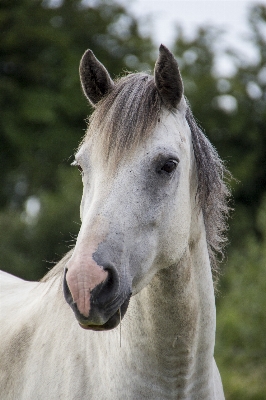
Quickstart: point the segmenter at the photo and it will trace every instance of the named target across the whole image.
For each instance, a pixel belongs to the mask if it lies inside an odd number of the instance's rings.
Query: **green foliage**
[[[86,125],[84,120],[90,111],[80,88],[78,69],[80,59],[86,49],[90,47],[115,77],[130,64],[135,68],[150,65],[151,40],[140,37],[137,22],[124,8],[112,1],[102,1],[94,2],[94,7],[85,7],[81,0],[74,0],[55,2],[35,0],[1,2],[0,9],[0,27],[1,31],[0,68],[1,73],[0,88],[1,125],[0,174],[1,183],[0,192],[0,245],[2,268],[20,276],[30,279],[39,279],[47,270],[46,261],[59,260],[68,249],[69,231],[75,236],[79,229],[79,220],[78,213],[81,190],[78,173],[73,177],[69,171],[71,156],[83,136]],[[27,211],[27,201],[33,197],[42,204],[40,214],[34,221],[23,217]],[[73,193],[71,187],[77,188]],[[66,192],[69,187],[70,193]]]
[[[266,100],[265,96],[266,76],[266,70],[265,37],[263,40],[263,31],[258,32],[257,25],[266,25],[266,21],[262,19],[263,12],[258,12],[266,7],[256,7],[251,13],[253,36],[252,40],[259,54],[258,61],[250,65],[239,59],[235,60],[237,72],[233,77],[218,77],[214,72],[214,67],[217,62],[216,49],[217,43],[221,38],[221,34],[213,29],[209,28],[200,29],[195,39],[187,40],[179,33],[175,46],[175,53],[179,56],[187,97],[191,103],[194,114],[201,121],[208,136],[217,149],[222,158],[226,160],[233,175],[241,184],[233,183],[235,201],[246,207],[246,210],[255,211],[258,206],[265,191],[266,183],[266,166],[265,159],[266,137],[265,133],[266,127]]]
[[[266,363],[266,344],[265,339],[266,321],[265,305],[266,301],[266,197],[265,194],[258,212],[257,217],[257,223],[263,235],[263,242],[258,241],[255,235],[251,233],[245,236],[243,247],[232,249],[230,256],[230,261],[227,265],[223,280],[226,288],[226,294],[218,301],[217,334],[216,356],[227,392],[227,399],[238,400],[265,399],[266,389],[265,373]]]
[[[84,120],[91,110],[81,92],[78,74],[79,61],[85,50],[90,47],[114,77],[126,69],[140,70],[153,68],[155,50],[150,39],[141,37],[136,20],[120,5],[110,0],[93,0],[93,7],[85,6],[81,0],[3,0],[0,5],[0,27],[1,31],[0,68],[1,145],[0,150],[0,242],[1,268],[26,279],[38,279],[73,245],[80,226],[79,209],[82,187],[78,172],[70,168],[73,152],[77,147],[86,127]],[[217,301],[217,329],[216,356],[223,380],[227,399],[258,400],[266,398],[265,374],[266,366],[266,348],[264,336],[266,329],[266,209],[266,52],[266,5],[257,5],[250,10],[251,41],[258,52],[258,58],[250,64],[228,49],[235,64],[236,72],[233,76],[219,76],[214,72],[218,61],[217,50],[222,33],[211,27],[200,28],[194,39],[185,38],[181,29],[177,29],[175,44],[173,50],[179,61],[185,85],[185,91],[194,113],[236,180],[231,182],[234,198],[234,211],[229,234],[231,243],[220,286],[220,296]]]
[[[227,400],[261,400],[266,398],[265,372],[266,368],[266,346],[265,342],[266,320],[266,166],[265,158],[266,148],[266,41],[265,33],[266,25],[266,6],[255,6],[250,13],[251,40],[258,53],[258,57],[251,65],[228,50],[235,62],[236,74],[229,77],[215,75],[215,66],[217,62],[216,48],[222,34],[211,28],[200,28],[194,40],[186,39],[179,29],[175,46],[175,52],[179,59],[185,86],[186,94],[190,101],[193,111],[209,137],[235,178],[231,183],[234,199],[234,210],[229,233],[231,245],[228,252],[228,257],[220,284],[220,295],[217,300],[217,325],[216,358],[222,376]]]

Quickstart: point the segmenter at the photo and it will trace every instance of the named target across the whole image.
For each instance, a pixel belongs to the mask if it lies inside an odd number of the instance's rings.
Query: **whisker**
[[[121,349],[122,339],[122,323],[121,312],[121,308],[119,308],[119,312],[120,322],[120,347]]]

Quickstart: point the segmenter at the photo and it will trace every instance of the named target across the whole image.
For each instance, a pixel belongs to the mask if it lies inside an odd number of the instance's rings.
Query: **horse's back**
[[[23,279],[17,277],[11,274],[4,271],[0,270],[0,284],[1,290],[4,289],[4,285],[7,284],[11,284],[15,283],[24,282]]]
[[[13,286],[14,288],[19,286],[16,285],[20,285],[21,287],[28,288],[32,288],[37,285],[38,285],[38,282],[34,282],[26,281],[18,277],[4,271],[0,270],[0,285],[1,293],[6,290],[11,290]]]
[[[12,315],[17,314],[18,310],[20,315],[23,316],[23,307],[28,298],[33,290],[38,287],[39,283],[35,282],[26,281],[22,279],[3,271],[0,271],[0,318],[3,322],[1,325],[1,332],[3,327],[7,325],[7,324],[10,319],[12,320]],[[4,317],[8,317],[7,321]]]

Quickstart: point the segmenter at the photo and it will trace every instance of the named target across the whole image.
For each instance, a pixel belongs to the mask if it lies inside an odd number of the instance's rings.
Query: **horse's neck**
[[[143,375],[147,378],[147,373],[153,375],[154,381],[160,388],[164,386],[167,393],[178,393],[179,398],[194,398],[192,393],[197,393],[198,398],[213,399],[213,354],[215,334],[215,307],[213,287],[210,265],[204,230],[197,240],[189,245],[181,261],[178,265],[160,271],[149,286],[133,298],[136,308],[140,310],[140,314],[134,317],[138,318],[137,331],[132,330],[131,341],[135,342],[133,346],[139,357],[139,368],[144,367]]]

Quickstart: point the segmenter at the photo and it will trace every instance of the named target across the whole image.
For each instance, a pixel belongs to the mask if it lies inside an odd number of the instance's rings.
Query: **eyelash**
[[[167,160],[161,168],[161,171],[165,171],[166,173],[170,174],[177,168],[179,161],[171,159]]]

